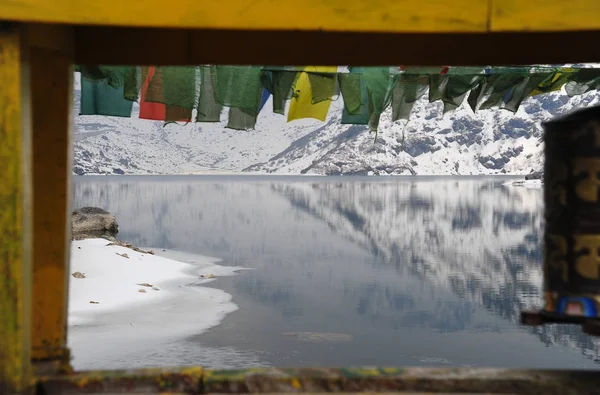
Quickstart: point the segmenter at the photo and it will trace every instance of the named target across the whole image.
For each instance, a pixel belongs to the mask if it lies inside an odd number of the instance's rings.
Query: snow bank
[[[186,337],[198,334],[220,323],[227,313],[234,312],[238,308],[231,300],[231,295],[217,289],[201,286],[221,276],[233,275],[239,268],[216,265],[217,259],[182,253],[171,253],[176,260],[163,256],[141,253],[122,246],[108,246],[109,242],[103,239],[72,241],[69,294],[69,343],[74,355],[73,365],[77,369],[156,366],[162,365],[157,349],[168,349],[167,343],[183,351],[182,343]],[[164,252],[154,251],[159,254],[168,254]]]

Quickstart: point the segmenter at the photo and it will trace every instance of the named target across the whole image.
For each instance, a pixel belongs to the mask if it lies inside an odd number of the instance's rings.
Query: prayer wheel
[[[600,336],[600,131],[600,107],[592,107],[543,123],[545,143],[544,188],[545,218],[543,267],[545,307],[539,312],[522,312],[521,323],[528,325],[541,325],[547,323],[570,323],[581,324],[584,332]]]

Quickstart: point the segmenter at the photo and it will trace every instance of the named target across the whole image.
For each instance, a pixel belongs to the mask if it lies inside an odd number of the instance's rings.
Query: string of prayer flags
[[[443,101],[445,113],[455,109],[466,100],[474,112],[484,109],[499,108],[515,112],[526,98],[540,94],[557,91],[564,88],[569,97],[600,89],[600,68],[589,68],[536,66],[502,67],[453,67],[449,66],[429,67],[399,66],[372,67],[300,66],[225,66],[203,65],[192,67],[150,66],[79,66],[75,69],[81,73],[81,115],[101,115],[130,117],[133,101],[140,101],[140,118],[168,122],[190,122],[194,110],[196,122],[220,122],[223,107],[229,107],[227,127],[239,130],[247,130],[255,127],[259,113],[265,110],[266,103],[271,99],[273,113],[285,115],[286,103],[290,100],[287,118],[290,122],[303,118],[326,119],[333,99],[338,93],[343,101],[341,124],[369,125],[371,131],[377,130],[381,114],[391,105],[393,121],[409,119],[415,101],[427,94],[430,102]]]

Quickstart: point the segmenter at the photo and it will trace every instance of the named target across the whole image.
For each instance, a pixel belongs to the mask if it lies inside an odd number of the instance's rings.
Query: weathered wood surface
[[[68,353],[66,349],[67,325],[68,281],[69,275],[71,178],[72,168],[71,115],[73,86],[72,45],[72,30],[67,27],[44,25],[31,25],[28,30],[30,60],[33,148],[33,172],[34,194],[33,203],[34,223],[33,280],[32,320],[33,330],[32,358],[34,362],[45,361],[44,368],[57,372],[61,364],[68,365]]]
[[[600,3],[596,0],[493,0],[425,0],[304,0],[300,1],[286,0],[275,2],[271,0],[223,0],[219,1],[199,0],[173,0],[166,2],[162,0],[129,1],[113,0],[89,0],[82,4],[68,0],[12,0],[0,2],[0,14],[4,19],[35,22],[121,26],[226,29],[262,29],[397,32],[474,32],[497,31],[554,31],[600,29]]]
[[[229,30],[225,31],[205,30],[89,27],[75,27],[75,62],[79,64],[148,65],[248,64],[263,65],[361,65],[365,66],[400,65],[430,66],[449,65],[459,66],[492,65],[584,63],[600,61],[600,46],[589,45],[594,42],[600,42],[600,31],[557,33],[489,33],[413,34],[329,32],[282,32]]]
[[[490,25],[491,31],[558,31],[600,29],[600,2],[595,0],[571,0],[567,1],[547,0],[495,0],[490,2],[492,7],[490,15],[491,21]]]
[[[82,372],[69,375],[41,378],[38,383],[46,395],[58,394],[62,395],[73,394],[100,394],[123,393],[151,394],[156,393],[183,394],[197,394],[202,392],[203,368],[190,367],[189,368],[163,369],[145,369],[125,371],[98,371]]]
[[[542,394],[558,394],[562,395],[591,393],[600,387],[600,376],[594,371],[540,371],[467,368],[446,369],[436,368],[347,368],[339,369],[317,368],[281,369],[276,368],[220,371],[206,370],[199,368],[183,368],[178,369],[101,372],[85,372],[59,377],[41,379],[40,385],[47,395],[57,395],[109,393],[156,393],[161,392],[191,394],[301,393],[390,393],[394,392],[433,393]]]
[[[25,67],[27,60],[23,58],[23,37],[21,29],[0,24],[0,314],[0,394],[24,393],[31,385],[30,369],[31,309],[31,259],[30,252],[32,248],[30,213],[31,181],[28,176],[30,171],[29,160],[30,129],[27,120],[29,110],[24,90],[27,86],[28,80]]]
[[[130,1],[88,0],[82,5],[69,0],[12,0],[0,2],[0,14],[3,18],[37,22],[122,26],[228,29],[261,29],[355,31],[385,31],[394,32],[421,31],[484,31],[487,25],[488,9],[488,0],[430,0],[426,1],[410,0],[302,0],[286,0],[275,2],[271,0],[223,0],[219,1],[197,0],[174,0],[167,2],[160,0]]]

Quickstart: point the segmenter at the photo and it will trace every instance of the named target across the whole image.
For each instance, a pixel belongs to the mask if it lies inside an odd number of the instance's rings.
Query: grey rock
[[[511,119],[506,123],[501,126],[499,132],[512,138],[516,138],[529,136],[535,128],[535,123],[530,119],[520,118],[514,117],[516,118]]]
[[[100,238],[113,239],[118,232],[118,224],[114,215],[98,207],[83,207],[73,211],[72,216],[72,235],[73,239]]]
[[[478,161],[485,167],[489,169],[501,170],[511,159],[519,155],[523,150],[523,146],[519,146],[517,147],[508,149],[500,153],[499,157],[485,156],[481,156]]]
[[[77,175],[83,175],[85,174],[85,170],[81,167],[79,166],[75,166],[73,172]]]
[[[423,136],[418,138],[410,138],[405,141],[404,150],[406,152],[413,157],[416,157],[423,154],[427,152],[433,152],[440,149],[439,148],[435,149],[436,140],[431,136]]]
[[[525,176],[525,179],[528,180],[535,180],[542,179],[543,177],[543,173],[541,172],[532,172],[532,173]]]

